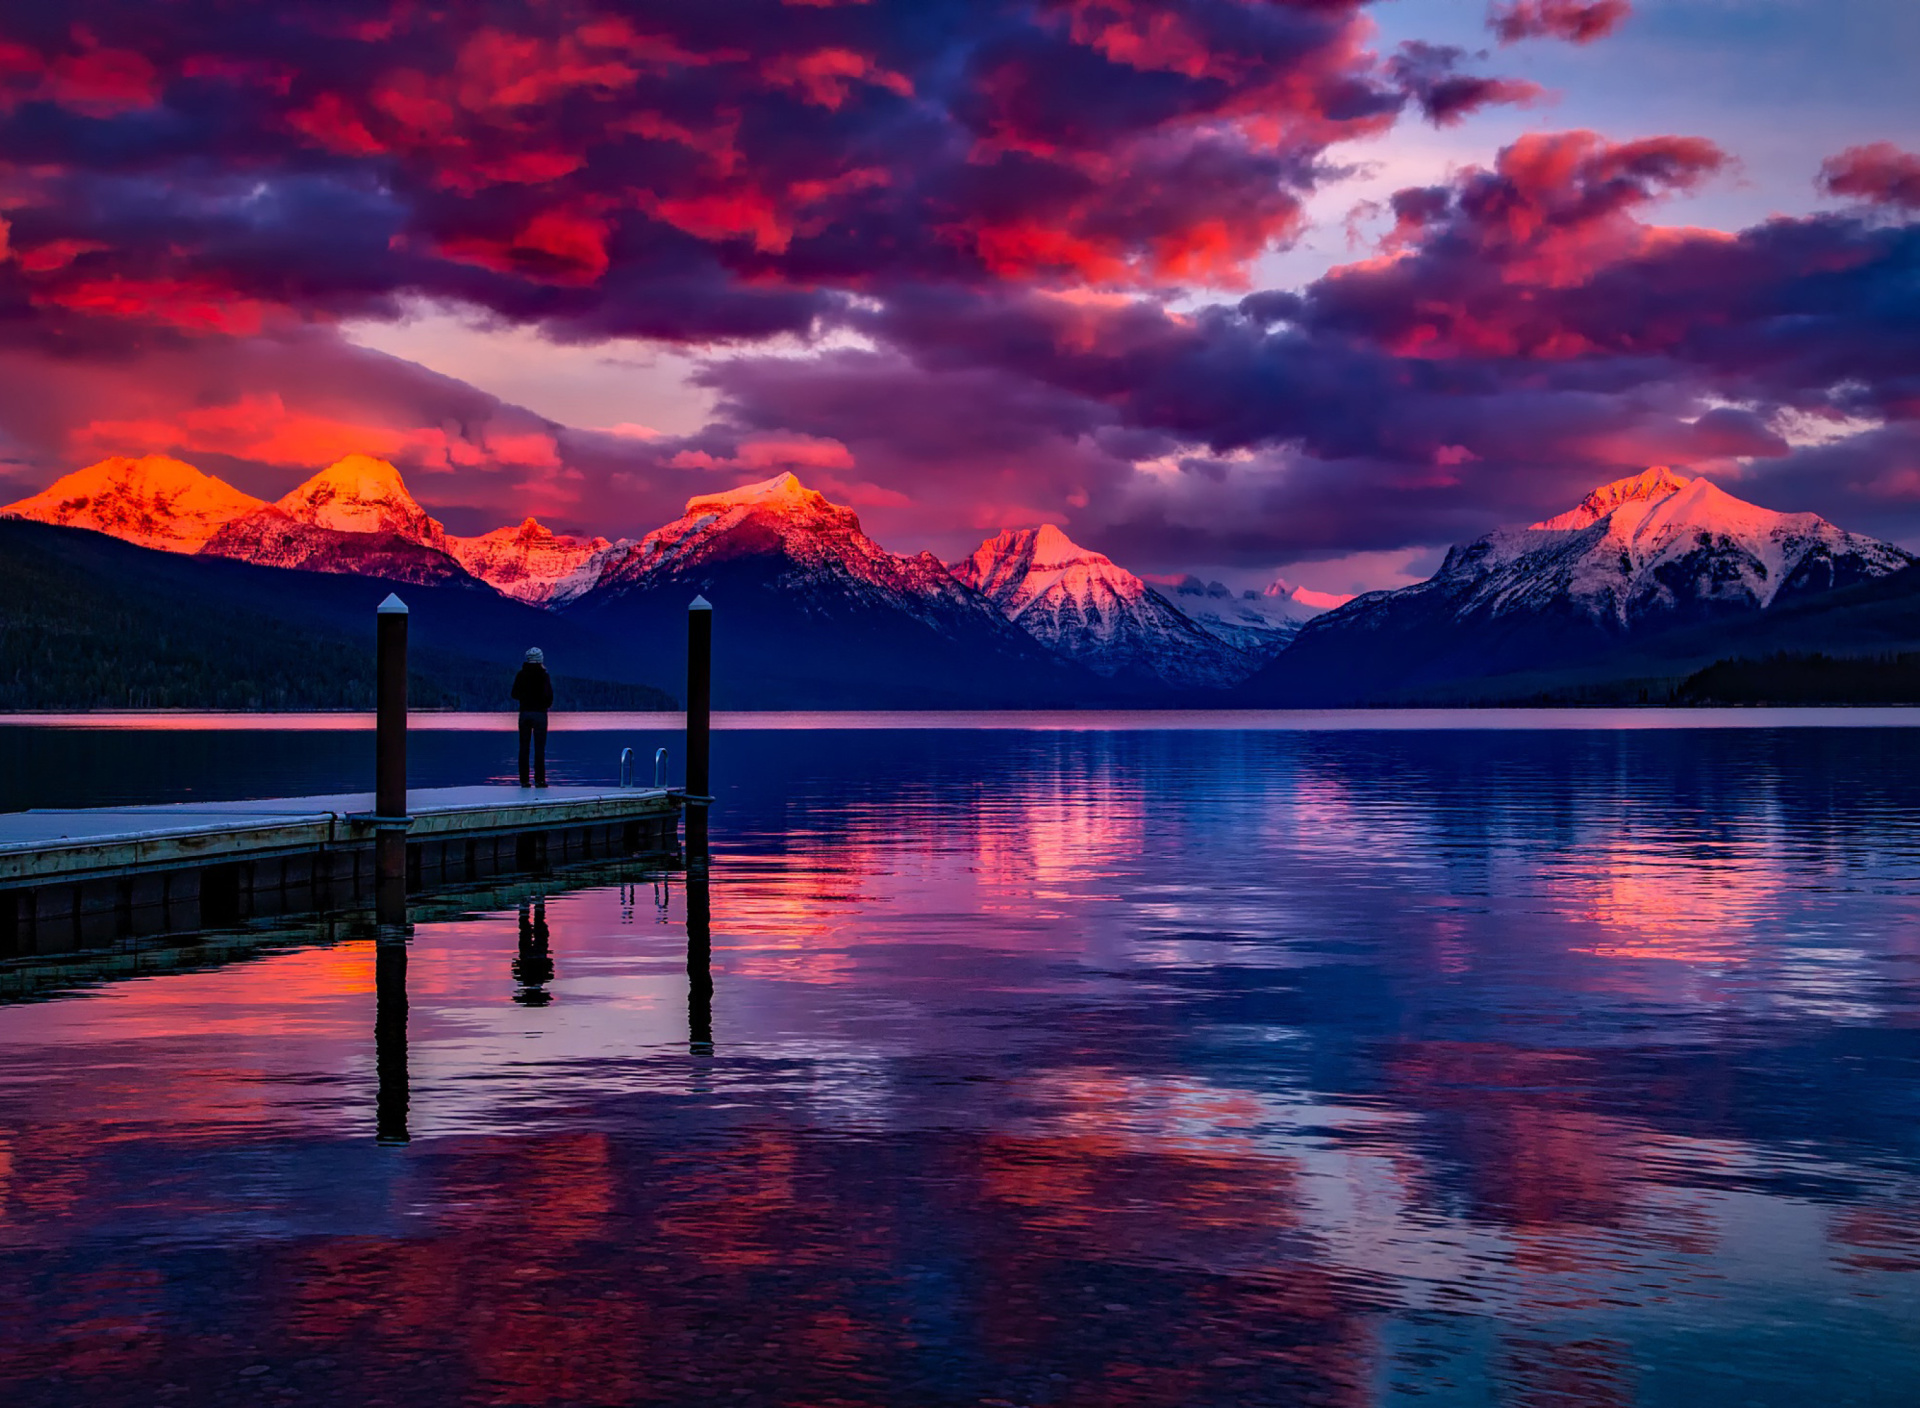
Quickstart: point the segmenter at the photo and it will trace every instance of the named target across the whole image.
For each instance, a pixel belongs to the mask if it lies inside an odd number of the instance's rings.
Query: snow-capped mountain
[[[1259,660],[1201,627],[1153,588],[1103,555],[1078,546],[1053,525],[1006,531],[983,543],[970,558],[952,567],[954,577],[983,594],[1004,616],[1049,648],[1107,678],[1131,673],[1181,687],[1222,687],[1248,676]]]
[[[1845,531],[1811,513],[1778,513],[1739,500],[1708,482],[1658,467],[1594,490],[1574,509],[1525,528],[1503,529],[1450,551],[1434,577],[1413,587],[1364,595],[1308,624],[1254,685],[1272,685],[1288,698],[1320,698],[1328,691],[1372,699],[1455,679],[1556,668],[1598,659],[1624,642],[1707,622],[1752,617],[1786,601],[1892,574],[1916,560],[1899,547]]]
[[[1897,571],[1914,558],[1891,544],[1849,533],[1811,513],[1778,513],[1738,500],[1703,478],[1689,479],[1659,467],[1597,489],[1572,510],[1524,529],[1499,531],[1450,554],[1429,586],[1461,594],[1460,609],[1494,618],[1562,602],[1598,623],[1625,630],[1648,624],[1668,624],[1674,618],[1764,609],[1783,595],[1825,590]]]
[[[1099,683],[1041,648],[927,552],[909,558],[887,552],[864,533],[854,511],[834,504],[790,475],[687,501],[685,514],[614,556],[598,585],[561,609],[566,615],[659,650],[679,650],[688,602],[698,593],[715,607],[717,698],[776,699],[793,707],[1050,704],[1087,702]]]
[[[261,501],[182,461],[156,453],[136,459],[116,456],[68,474],[38,494],[0,509],[0,515],[99,531],[145,547],[177,552],[195,552],[227,522],[265,506]]]
[[[468,572],[508,596],[533,605],[558,606],[577,598],[598,584],[609,567],[633,545],[628,539],[612,542],[602,536],[588,539],[556,534],[529,517],[517,527],[506,527],[475,537],[446,537],[447,550]]]
[[[1293,640],[1307,621],[1344,602],[1345,598],[1324,597],[1278,580],[1259,593],[1251,590],[1236,593],[1219,582],[1206,582],[1190,574],[1171,588],[1171,600],[1182,612],[1212,634],[1259,660],[1270,658]]]
[[[414,499],[395,466],[386,461],[355,453],[328,466],[278,500],[274,506],[296,522],[333,531],[352,533],[391,534],[426,547],[445,549],[447,541],[446,529]]]
[[[330,465],[276,501],[228,522],[199,549],[206,555],[233,558],[261,565],[423,583],[462,581],[470,576],[449,551],[445,528],[415,501],[392,464],[354,454]]]
[[[873,602],[932,622],[958,614],[986,615],[977,597],[961,589],[932,553],[905,558],[886,551],[863,532],[856,514],[806,487],[790,472],[772,479],[730,491],[691,498],[682,517],[654,531],[622,553],[606,568],[597,595],[610,599],[659,582],[701,579],[731,562],[760,558],[775,567],[785,588],[807,590],[821,606],[835,599]]]

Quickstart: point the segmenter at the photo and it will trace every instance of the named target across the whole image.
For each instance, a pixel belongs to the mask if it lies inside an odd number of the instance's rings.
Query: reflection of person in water
[[[546,918],[544,897],[519,907],[519,949],[512,965],[513,975],[520,986],[514,997],[516,1002],[529,1007],[543,1007],[553,999],[544,986],[554,978],[555,970],[550,951],[550,933]]]

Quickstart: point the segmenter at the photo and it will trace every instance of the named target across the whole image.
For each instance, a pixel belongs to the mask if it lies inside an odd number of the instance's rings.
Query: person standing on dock
[[[519,705],[519,780],[522,787],[546,787],[546,745],[549,713],[554,697],[552,681],[545,668],[543,652],[538,648],[531,648],[525,653],[524,662],[512,685],[511,696]],[[530,750],[532,757],[532,778],[529,774]]]

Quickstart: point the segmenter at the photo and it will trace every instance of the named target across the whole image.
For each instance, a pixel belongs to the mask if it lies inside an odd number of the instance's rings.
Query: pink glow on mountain
[[[1615,481],[1592,491],[1574,509],[1532,525],[1534,529],[1561,531],[1583,529],[1612,513],[1623,504],[1637,502],[1655,502],[1669,497],[1687,486],[1692,481],[1665,466],[1654,466],[1639,474]]]
[[[1270,598],[1280,598],[1321,611],[1332,610],[1353,600],[1353,594],[1321,592],[1304,587],[1291,585],[1283,579],[1278,579],[1267,587],[1263,595]]]
[[[616,552],[603,577],[610,587],[630,587],[700,570],[731,559],[763,556],[781,559],[790,584],[828,583],[861,596],[881,595],[910,610],[983,611],[932,554],[924,552],[910,557],[891,553],[865,534],[854,511],[832,503],[788,472],[763,481],[689,499],[684,516],[649,533],[640,543]]]
[[[146,547],[178,552],[196,552],[224,523],[265,506],[260,501],[180,460],[151,453],[138,459],[116,456],[68,474],[40,493],[0,509],[0,514],[103,532]]]
[[[1091,604],[1136,603],[1151,592],[1146,583],[1102,554],[1080,547],[1052,524],[1032,529],[1008,530],[982,544],[971,557],[954,567],[957,578],[992,598],[1006,616],[1016,621],[1035,601],[1069,601],[1083,608]]]
[[[603,537],[585,538],[556,534],[528,516],[520,525],[500,528],[476,537],[447,537],[448,550],[467,571],[505,594],[530,604],[557,606],[578,596],[595,586],[616,556],[630,544],[624,540],[616,544]]]
[[[444,527],[413,498],[397,469],[388,461],[353,453],[328,466],[278,500],[274,506],[297,522],[341,532],[394,534],[427,547],[445,548],[447,536]]]

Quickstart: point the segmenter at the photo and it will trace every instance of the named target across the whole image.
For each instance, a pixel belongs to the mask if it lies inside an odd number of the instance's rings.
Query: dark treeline
[[[0,711],[72,711],[125,708],[268,710],[371,709],[375,698],[370,609],[358,631],[317,616],[289,620],[291,594],[272,589],[313,575],[214,564],[215,580],[205,583],[206,565],[67,531],[5,523],[0,534]],[[490,660],[417,641],[411,653],[410,698],[416,709],[508,709],[507,692],[517,660]],[[644,684],[571,677],[563,670],[555,673],[561,707],[572,709],[653,709],[673,707],[670,695]],[[146,572],[102,571],[99,563],[56,550],[74,542],[114,565],[120,557],[149,568]],[[548,623],[536,618],[523,633],[532,641]],[[362,584],[361,592],[376,601],[382,586]],[[432,596],[424,588],[400,587],[418,600]],[[333,590],[347,584],[337,579],[315,585]]]
[[[1778,653],[1764,657],[1723,660],[1684,679],[1675,691],[1676,702],[1696,704],[1855,705],[1920,704],[1920,652],[1856,657],[1836,657],[1823,654]]]

